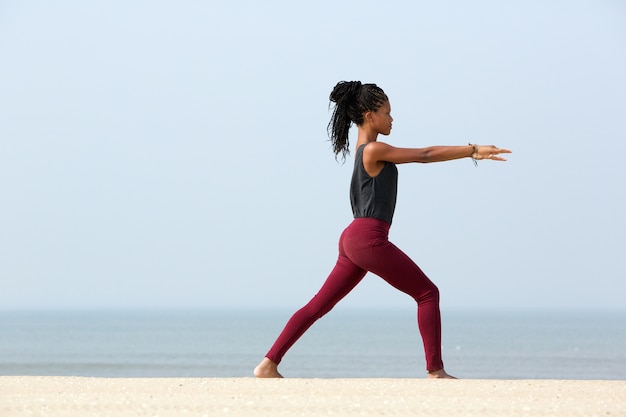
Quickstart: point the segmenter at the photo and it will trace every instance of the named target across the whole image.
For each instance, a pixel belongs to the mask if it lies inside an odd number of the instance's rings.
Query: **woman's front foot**
[[[278,372],[277,368],[277,364],[265,357],[258,366],[254,370],[254,375],[258,378],[283,378],[283,376]]]

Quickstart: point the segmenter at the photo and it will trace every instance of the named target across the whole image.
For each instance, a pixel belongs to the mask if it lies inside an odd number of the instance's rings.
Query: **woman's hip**
[[[347,228],[343,232],[340,239],[339,246],[340,251],[345,253],[355,249],[363,249],[374,246],[379,245],[388,241],[388,233],[390,228],[390,224],[382,220],[373,218],[355,218]]]

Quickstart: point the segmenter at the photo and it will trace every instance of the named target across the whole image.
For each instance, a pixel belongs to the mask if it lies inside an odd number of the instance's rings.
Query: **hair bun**
[[[352,101],[356,97],[360,91],[362,87],[362,83],[359,81],[340,81],[336,85],[331,93],[329,98],[331,102],[340,103],[344,103]]]

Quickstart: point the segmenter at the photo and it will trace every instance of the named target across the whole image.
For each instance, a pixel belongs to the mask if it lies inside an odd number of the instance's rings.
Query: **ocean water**
[[[251,377],[253,368],[262,358],[293,311],[208,310],[204,311],[0,311],[0,375],[61,375],[109,377]],[[626,312],[466,311],[442,312],[444,360],[448,371],[461,378],[494,379],[626,379]],[[316,323],[285,356],[279,370],[286,376],[306,378],[425,377],[423,352],[414,310],[335,310]]]

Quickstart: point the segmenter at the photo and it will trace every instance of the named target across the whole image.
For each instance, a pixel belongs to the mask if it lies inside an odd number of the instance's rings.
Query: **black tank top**
[[[380,173],[375,177],[371,177],[366,171],[363,165],[363,151],[365,144],[356,149],[355,162],[350,189],[350,197],[354,218],[361,218],[366,217],[379,219],[391,224],[396,205],[398,172],[395,164],[387,161]]]

